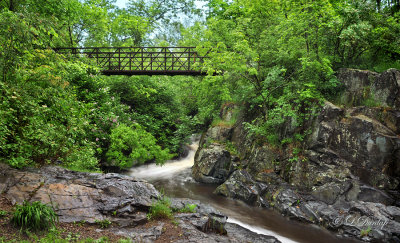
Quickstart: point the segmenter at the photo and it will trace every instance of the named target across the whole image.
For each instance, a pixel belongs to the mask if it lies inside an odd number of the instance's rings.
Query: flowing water
[[[154,164],[144,165],[130,169],[128,174],[134,177],[144,179],[150,182],[158,189],[162,189],[167,196],[172,197],[188,198],[198,200],[203,203],[207,203],[228,216],[228,222],[235,223],[240,225],[256,233],[275,236],[282,242],[288,243],[297,242],[322,242],[326,243],[341,242],[353,242],[338,238],[326,230],[316,226],[290,221],[274,211],[251,206],[240,201],[232,200],[212,193],[216,187],[215,185],[207,185],[195,182],[191,176],[191,167],[193,166],[195,153],[198,147],[198,143],[194,142],[189,148],[189,153],[185,158],[169,161],[162,166],[158,166]]]

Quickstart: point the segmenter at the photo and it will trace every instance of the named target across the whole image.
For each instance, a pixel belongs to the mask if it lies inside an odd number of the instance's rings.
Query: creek
[[[318,242],[331,243],[338,242],[342,243],[347,242],[354,242],[339,238],[325,229],[315,226],[292,221],[282,216],[278,213],[274,211],[248,205],[242,202],[213,194],[213,192],[217,186],[198,183],[191,176],[191,167],[193,166],[195,153],[198,147],[198,142],[193,142],[189,147],[189,152],[187,156],[181,159],[168,161],[162,166],[151,164],[144,165],[130,169],[128,174],[134,177],[146,180],[151,183],[159,190],[164,191],[165,195],[171,197],[195,199],[212,206],[224,214],[228,216],[228,222],[235,223],[256,233],[274,236],[283,243],[302,242]]]

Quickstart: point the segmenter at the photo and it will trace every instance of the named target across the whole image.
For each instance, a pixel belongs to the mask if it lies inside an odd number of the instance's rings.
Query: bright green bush
[[[23,205],[16,205],[14,213],[13,212],[12,223],[16,226],[22,228],[20,229],[35,230],[33,231],[40,230],[45,230],[54,225],[58,217],[55,213],[52,207],[45,205],[38,201],[30,203],[31,202],[24,201]]]
[[[3,83],[0,87],[0,92],[4,94],[0,98],[0,110],[2,114],[0,121],[1,127],[0,132],[0,155],[8,159],[11,165],[18,168],[30,165],[52,163],[58,160],[64,162],[73,158],[85,169],[98,167],[94,153],[79,153],[80,150],[90,151],[93,144],[87,140],[87,132],[91,128],[89,117],[90,111],[85,104],[76,99],[73,88],[69,86],[68,82],[56,73],[62,72],[61,67],[55,71],[57,65],[53,62],[53,58],[60,63],[66,62],[51,55],[54,55],[46,51],[35,51],[29,58],[33,59],[37,56],[42,56],[41,63],[46,59],[51,66],[42,65],[38,66],[33,65],[26,69],[22,69],[19,76],[12,82]]]
[[[111,131],[111,144],[107,153],[107,157],[110,164],[116,165],[122,168],[128,168],[136,164],[140,164],[153,159],[158,163],[162,163],[174,156],[170,154],[168,149],[163,149],[158,145],[156,143],[156,139],[149,133],[142,128],[139,124],[135,124],[128,126],[124,124],[121,124]]]

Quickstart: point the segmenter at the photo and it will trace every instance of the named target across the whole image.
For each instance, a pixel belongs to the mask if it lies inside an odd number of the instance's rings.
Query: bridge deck
[[[85,56],[95,60],[96,64],[102,68],[103,74],[108,75],[188,75],[194,76],[199,75],[205,75],[205,73],[201,72],[199,66],[207,56],[199,56],[194,47],[87,47],[83,48],[54,48],[57,53],[70,54],[78,56]]]

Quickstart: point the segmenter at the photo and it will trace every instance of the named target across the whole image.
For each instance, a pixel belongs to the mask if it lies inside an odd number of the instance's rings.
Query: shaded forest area
[[[191,134],[198,132],[217,122],[220,108],[225,103],[243,104],[254,117],[253,121],[246,124],[247,130],[261,141],[279,146],[301,142],[310,131],[302,129],[302,124],[317,114],[324,99],[338,97],[342,89],[334,74],[342,67],[366,69],[381,72],[389,68],[400,68],[400,1],[288,0],[209,0],[199,9],[193,0],[131,0],[125,9],[117,8],[114,0],[1,0],[0,5],[0,159],[14,167],[37,166],[48,164],[59,164],[74,170],[96,171],[105,166],[124,168],[150,161],[161,163],[182,153],[182,146]],[[211,58],[198,68],[209,73],[204,78],[155,76],[113,77],[102,76],[99,69],[88,60],[58,55],[50,48],[84,46],[153,46],[196,46],[199,53],[209,52]],[[278,138],[277,129],[283,125],[287,117],[291,117],[298,130],[294,137]],[[190,24],[184,24],[185,18],[192,20]]]

